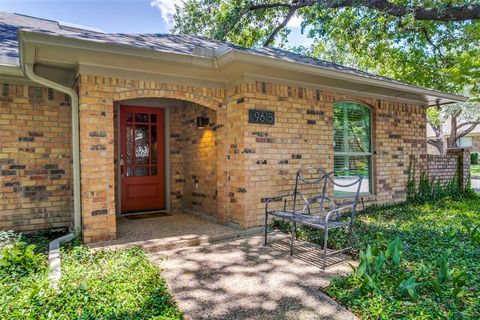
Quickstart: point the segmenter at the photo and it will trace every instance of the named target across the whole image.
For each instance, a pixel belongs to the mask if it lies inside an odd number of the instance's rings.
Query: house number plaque
[[[275,122],[275,113],[271,111],[249,109],[249,118],[248,122],[251,123],[264,124],[269,125],[273,125]]]

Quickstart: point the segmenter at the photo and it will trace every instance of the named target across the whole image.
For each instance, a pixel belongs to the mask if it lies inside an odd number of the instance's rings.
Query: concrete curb
[[[50,242],[49,247],[49,278],[54,289],[58,291],[58,282],[61,277],[61,268],[60,247],[61,243],[69,241],[75,238],[75,233],[71,233],[60,237]]]

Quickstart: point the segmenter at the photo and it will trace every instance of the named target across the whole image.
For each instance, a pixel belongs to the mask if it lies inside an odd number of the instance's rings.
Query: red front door
[[[121,152],[120,159],[121,181],[121,206],[122,212],[130,212],[160,209],[165,209],[165,172],[164,165],[165,161],[164,146],[164,110],[159,108],[152,108],[132,106],[120,106],[120,136]]]

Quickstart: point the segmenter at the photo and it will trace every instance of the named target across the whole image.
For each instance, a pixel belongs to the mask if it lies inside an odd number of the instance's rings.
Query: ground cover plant
[[[59,292],[55,291],[49,283],[47,275],[48,270],[46,255],[33,244],[28,244],[25,239],[12,233],[0,233],[0,318],[5,319],[182,319],[182,314],[177,308],[169,293],[158,269],[150,263],[141,249],[135,248],[119,251],[108,251],[92,254],[83,246],[76,244],[62,250],[62,268],[63,276],[59,284]],[[32,237],[42,244],[47,241]]]
[[[326,293],[364,319],[480,319],[480,197],[470,194],[463,197],[445,197],[439,200],[420,203],[406,203],[384,207],[371,207],[358,215],[355,224],[355,246],[358,251],[359,265],[350,276],[334,279],[327,289]],[[321,244],[322,232],[302,227],[297,231],[300,238]],[[347,234],[336,229],[332,234],[330,240],[335,248],[345,247],[347,240]],[[288,225],[276,224],[288,230]]]

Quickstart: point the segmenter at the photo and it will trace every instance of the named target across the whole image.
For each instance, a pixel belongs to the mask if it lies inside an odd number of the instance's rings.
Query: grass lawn
[[[480,176],[480,164],[478,165],[471,165],[470,170],[472,176]]]
[[[3,247],[0,252],[0,319],[182,319],[182,314],[177,308],[168,291],[158,268],[151,264],[141,250],[137,248],[119,251],[108,251],[91,254],[84,246],[76,245],[62,251],[62,268],[63,276],[59,285],[60,291],[56,293],[49,284],[47,276],[47,264],[45,254],[35,252],[23,242],[12,241],[13,243]]]
[[[446,198],[433,203],[419,204],[403,204],[382,208],[370,208],[359,214],[355,225],[356,247],[363,250],[361,254],[366,262],[357,269],[357,273],[346,277],[334,279],[325,292],[330,296],[364,319],[480,319],[480,226],[480,209],[480,197],[467,198],[458,200]],[[299,232],[300,237],[319,244],[322,238],[320,232],[302,228]],[[346,244],[345,232],[332,232],[332,242],[334,247],[340,247]],[[395,248],[395,242],[391,242],[398,236],[401,241],[397,263],[388,247]]]

